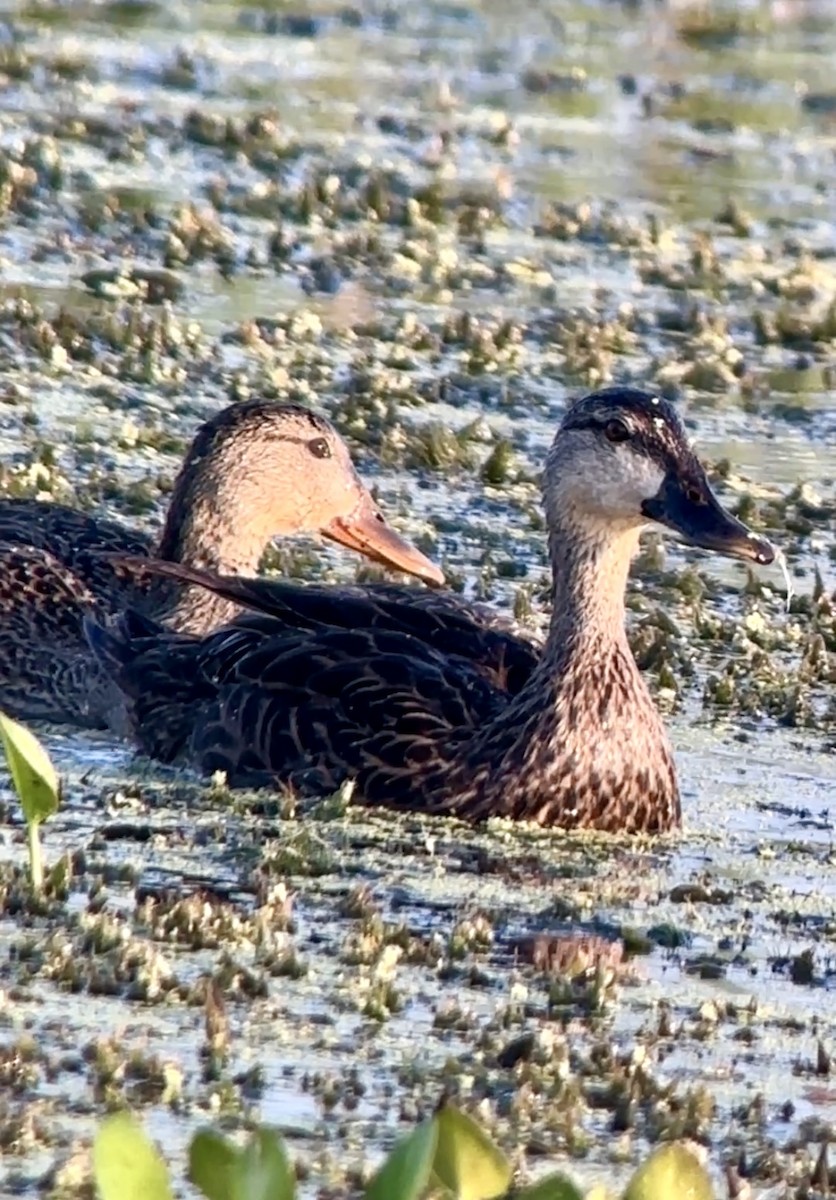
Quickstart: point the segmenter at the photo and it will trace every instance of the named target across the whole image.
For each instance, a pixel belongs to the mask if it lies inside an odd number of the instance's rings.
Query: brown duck
[[[200,427],[178,475],[159,542],[115,521],[89,516],[65,506],[25,499],[0,499],[0,705],[22,719],[44,719],[96,728],[120,725],[112,686],[90,653],[83,631],[84,612],[102,617],[129,606],[172,629],[203,636],[232,618],[239,606],[224,597],[145,572],[142,560],[117,565],[104,552],[150,557],[214,572],[253,573],[272,538],[319,532],[353,550],[437,584],[444,583],[441,571],[388,525],[354,469],[346,446],[329,422],[303,407],[258,400],[229,406]]]
[[[624,596],[629,569],[642,529],[650,523],[669,527],[691,544],[764,565],[774,560],[773,547],[720,507],[673,407],[652,393],[612,387],[588,396],[568,409],[547,457],[543,487],[554,588],[553,617],[542,657],[514,695],[487,679],[474,655],[439,651],[423,633],[409,631],[416,607],[392,600],[388,626],[375,603],[365,624],[362,600],[342,615],[295,628],[287,615],[305,606],[301,591],[289,583],[223,578],[163,564],[154,568],[255,610],[205,639],[170,635],[128,613],[113,632],[88,622],[89,641],[128,698],[135,738],[145,751],[163,758],[184,757],[202,772],[225,771],[231,785],[259,785],[270,779],[323,792],[352,777],[361,803],[480,819],[498,815],[558,826],[630,831],[663,831],[679,823],[680,802],[675,769],[664,727],[630,651],[625,630]]]

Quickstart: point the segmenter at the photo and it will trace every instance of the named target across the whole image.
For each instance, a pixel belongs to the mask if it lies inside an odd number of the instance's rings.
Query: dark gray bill
[[[645,516],[675,531],[691,544],[726,555],[766,565],[774,562],[776,550],[768,540],[755,534],[740,521],[724,509],[715,496],[706,478],[691,477],[684,479],[676,473],[669,473],[656,496],[643,502],[642,511]]]

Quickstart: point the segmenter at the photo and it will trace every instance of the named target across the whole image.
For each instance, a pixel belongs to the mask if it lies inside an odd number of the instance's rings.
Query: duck
[[[497,816],[552,827],[663,834],[681,824],[681,803],[675,764],[666,728],[628,646],[624,595],[630,566],[646,526],[666,527],[688,544],[755,564],[771,564],[776,549],[721,506],[672,404],[650,390],[617,386],[590,393],[568,407],[546,457],[542,486],[553,586],[552,614],[544,647],[532,671],[515,693],[496,684],[465,654],[438,648],[406,627],[416,612],[411,605],[388,623],[363,623],[361,606],[341,621],[294,628],[285,613],[300,601],[294,584],[213,574],[160,562],[154,570],[206,589],[249,610],[234,623],[203,638],[168,634],[129,611],[109,628],[91,618],[85,626],[92,650],[127,698],[134,741],[142,752],[164,759],[180,758],[205,775],[223,772],[230,787],[277,785],[323,795],[352,779],[354,801],[367,806],[451,816],[476,822]]]
[[[177,476],[159,540],[114,520],[87,514],[60,504],[24,498],[0,499],[0,694],[3,708],[14,717],[122,732],[122,715],[116,691],[90,651],[82,627],[86,613],[103,617],[129,607],[175,631],[201,636],[231,621],[239,606],[217,594],[146,572],[145,565],[153,558],[218,573],[255,573],[271,539],[317,532],[353,551],[440,587],[445,579],[439,567],[391,528],[355,469],[346,444],[326,418],[303,406],[258,399],[230,404],[199,426]]]

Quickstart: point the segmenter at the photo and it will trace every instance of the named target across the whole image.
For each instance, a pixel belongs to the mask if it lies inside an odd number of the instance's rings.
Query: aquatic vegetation
[[[37,1],[5,14],[2,41],[0,491],[67,502],[101,516],[132,512],[145,534],[158,530],[181,452],[197,425],[230,400],[264,396],[324,406],[409,532],[457,586],[541,627],[550,602],[533,478],[544,443],[581,382],[651,383],[680,407],[706,461],[726,458],[711,476],[725,505],[786,550],[797,594],[787,615],[776,574],[743,580],[672,546],[647,545],[627,597],[631,647],[672,728],[685,782],[686,833],[672,846],[625,847],[399,818],[377,823],[338,803],[327,817],[302,796],[234,795],[154,772],[84,738],[49,742],[72,797],[48,823],[42,899],[33,898],[18,799],[2,788],[0,1140],[7,1191],[59,1200],[91,1195],[86,1149],[99,1104],[139,1104],[177,1174],[196,1122],[217,1111],[228,1136],[274,1116],[277,1077],[302,1194],[359,1187],[358,1141],[378,1156],[398,1112],[403,1130],[422,1123],[445,1085],[506,1149],[543,1171],[569,1155],[578,1178],[625,1180],[647,1146],[688,1126],[740,1194],[833,1192],[836,1175],[824,1148],[836,1027],[823,988],[832,985],[835,573],[833,114],[834,10],[829,0],[569,2],[518,9],[477,0],[377,5]],[[268,569],[345,583],[355,568],[309,544],[268,556]],[[227,1005],[228,1062],[212,1064],[209,1011],[211,993]],[[181,1103],[161,1104],[166,1064],[182,1076]],[[390,946],[403,950],[392,978],[376,976]],[[581,930],[587,951],[562,945]]]
[[[4,713],[0,711],[0,738],[11,778],[23,812],[27,827],[30,877],[33,893],[39,897],[44,887],[44,874],[40,838],[40,825],[57,811],[61,800],[61,785],[56,771],[46,751],[36,737],[26,728]]]
[[[513,1172],[510,1162],[472,1119],[446,1103],[431,1117],[398,1142],[363,1190],[363,1200],[518,1200],[584,1200],[583,1194],[564,1174],[552,1174],[528,1185],[512,1186]],[[296,1193],[295,1173],[280,1133],[265,1126],[257,1128],[242,1149],[208,1128],[195,1134],[189,1149],[188,1179],[207,1200],[294,1200]],[[170,1200],[174,1195],[165,1163],[136,1122],[125,1112],[107,1118],[98,1130],[93,1147],[94,1176],[100,1200]],[[623,1200],[713,1200],[714,1194],[708,1175],[693,1151],[678,1142],[658,1148],[637,1170],[623,1194]],[[607,1200],[608,1190],[595,1186],[585,1200]]]

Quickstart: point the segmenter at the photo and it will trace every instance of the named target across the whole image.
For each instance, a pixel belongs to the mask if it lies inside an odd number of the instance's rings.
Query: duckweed
[[[830,1078],[833,1032],[826,1013],[800,1006],[828,984],[829,756],[833,746],[834,557],[830,403],[835,333],[826,120],[832,104],[807,41],[832,48],[832,20],[808,12],[801,37],[791,15],[710,5],[612,7],[577,4],[562,30],[528,12],[538,62],[518,59],[518,32],[474,6],[404,13],[282,13],[197,8],[162,54],[154,39],[177,14],[155,4],[101,5],[94,30],[83,12],[43,4],[11,18],[0,56],[7,103],[0,165],[3,494],[50,497],[157,526],[176,462],[197,421],[230,399],[262,393],[328,410],[405,531],[443,559],[451,585],[509,607],[520,622],[541,629],[549,614],[535,471],[567,395],[611,379],[650,383],[685,404],[723,500],[786,550],[797,593],[786,616],[780,584],[654,541],[638,561],[629,596],[631,644],[688,760],[684,847],[552,838],[538,830],[463,830],[452,823],[375,821],[341,797],[310,810],[303,796],[239,795],[133,765],[103,785],[103,749],[58,743],[59,754],[89,756],[45,848],[52,870],[34,899],[21,866],[23,842],[9,806],[1,877],[7,1031],[0,1052],[0,1140],[18,1192],[92,1196],[86,1149],[95,1111],[128,1102],[164,1125],[178,1157],[194,1121],[217,1117],[239,1134],[264,1110],[280,1111],[306,1194],[357,1195],[368,1174],[362,1143],[388,1143],[398,1119],[418,1124],[447,1090],[527,1164],[573,1159],[589,1181],[606,1157],[621,1186],[651,1143],[684,1134],[712,1143],[712,1161],[738,1191],[827,1189],[826,1129],[804,1115],[827,1098],[806,1089]],[[315,580],[374,576],[316,545],[290,545],[267,555],[266,569]],[[652,60],[636,75],[635,44],[675,44],[674,77]],[[726,1003],[727,990],[769,996],[769,1004]],[[360,95],[344,62],[369,62]]]

